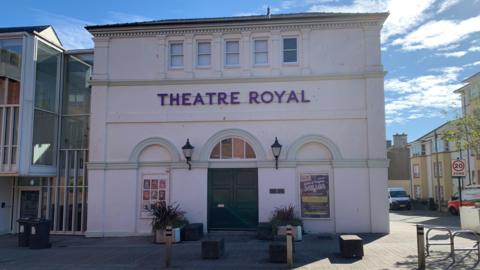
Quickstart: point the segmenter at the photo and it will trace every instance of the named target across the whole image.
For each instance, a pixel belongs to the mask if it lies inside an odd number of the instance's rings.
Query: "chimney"
[[[401,148],[406,146],[407,144],[407,134],[404,133],[400,134],[398,133],[393,135],[393,146],[396,148]]]
[[[386,143],[386,145],[387,149],[391,147],[392,145],[392,141],[391,140],[387,140]]]

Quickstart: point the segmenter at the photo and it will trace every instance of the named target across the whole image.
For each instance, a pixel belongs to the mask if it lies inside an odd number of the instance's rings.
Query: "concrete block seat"
[[[200,240],[203,236],[203,224],[201,223],[191,223],[182,228],[182,240],[187,241],[196,241]]]
[[[201,249],[202,255],[202,259],[217,259],[224,255],[224,239],[222,238],[215,238],[213,239],[206,239],[202,240]]]
[[[360,259],[364,256],[363,245],[363,239],[356,235],[341,235],[339,236],[340,246],[340,251],[342,256],[348,258],[360,258]]]

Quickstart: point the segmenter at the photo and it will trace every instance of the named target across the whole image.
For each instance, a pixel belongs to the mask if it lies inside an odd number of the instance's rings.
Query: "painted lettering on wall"
[[[281,91],[265,91],[261,92],[255,91],[250,91],[245,93],[237,92],[215,92],[193,93],[189,92],[179,93],[159,93],[157,94],[160,99],[161,106],[187,106],[210,105],[237,105],[242,103],[255,104],[284,103],[308,103],[311,101],[306,98],[304,90],[297,91],[293,90],[287,91],[286,89]],[[246,95],[242,98],[242,94]]]

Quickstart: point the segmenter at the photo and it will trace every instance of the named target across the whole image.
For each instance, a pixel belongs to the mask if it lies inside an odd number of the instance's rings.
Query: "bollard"
[[[172,228],[171,226],[167,226],[165,232],[165,264],[166,268],[169,268],[171,264],[171,254],[172,236]]]
[[[289,268],[292,268],[293,266],[293,242],[292,227],[291,225],[287,225],[286,230],[287,252],[287,264]]]
[[[424,235],[424,226],[419,224],[416,225],[417,231],[417,241],[418,261],[418,269],[421,270],[425,269],[425,254]]]

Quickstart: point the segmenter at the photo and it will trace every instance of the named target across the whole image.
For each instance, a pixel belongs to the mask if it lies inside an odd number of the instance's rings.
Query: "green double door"
[[[241,230],[255,229],[258,224],[258,169],[244,168],[239,169],[208,169],[208,229]]]

